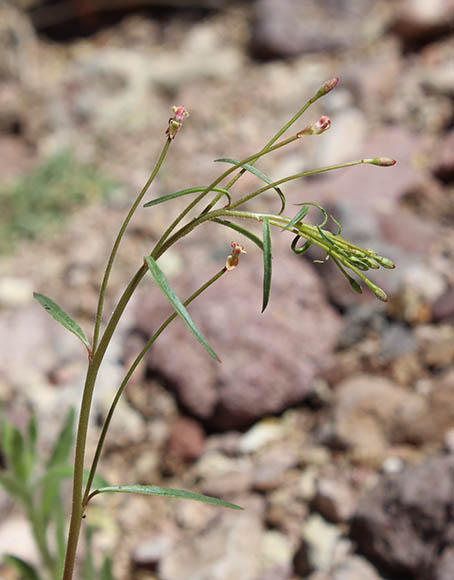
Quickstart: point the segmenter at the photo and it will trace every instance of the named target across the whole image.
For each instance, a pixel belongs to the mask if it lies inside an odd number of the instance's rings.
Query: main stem
[[[89,362],[80,410],[75,452],[73,484],[72,509],[63,575],[63,580],[71,580],[74,572],[75,560],[83,512],[82,499],[83,475],[87,434],[90,411],[95,383],[101,362],[120,317],[129,299],[143,275],[139,279],[133,278],[123,294],[116,311],[118,315],[113,314],[98,347],[98,339],[102,316],[103,305],[110,273],[123,235],[131,219],[149,187],[160,169],[170,146],[171,141],[169,137],[165,143],[158,160],[147,182],[138,195],[126,217],[115,240],[107,265],[101,287],[95,322],[92,351],[92,358]]]

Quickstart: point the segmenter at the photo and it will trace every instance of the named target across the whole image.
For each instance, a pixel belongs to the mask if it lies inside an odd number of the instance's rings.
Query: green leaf
[[[151,495],[182,499],[193,500],[211,504],[232,509],[239,510],[244,509],[239,506],[219,499],[204,495],[187,491],[150,485],[123,485],[121,486],[111,486],[95,490],[91,495],[92,496],[102,493],[127,493]]]
[[[216,159],[215,162],[223,162],[232,164],[241,167],[250,172],[261,179],[261,180],[270,185],[274,182],[269,178],[262,172],[253,166],[249,164],[245,163],[242,164],[235,160],[227,158],[223,158],[221,159]],[[285,208],[286,200],[284,195],[279,187],[275,186],[273,188],[279,196],[281,201],[281,208],[278,215],[282,214]]]
[[[210,346],[202,334],[198,329],[181,301],[176,295],[170,286],[166,277],[155,261],[151,256],[145,257],[145,261],[155,281],[169,302],[196,338],[205,349],[216,361],[221,362],[218,356]]]
[[[13,497],[15,497],[23,503],[26,504],[29,498],[27,490],[23,483],[16,478],[10,473],[4,471],[0,471],[0,486],[3,487],[6,492]]]
[[[294,239],[291,245],[291,248],[294,253],[298,255],[302,254],[308,250],[312,243],[312,241],[311,240],[307,240],[301,247],[297,249],[297,244],[301,237],[298,233]]]
[[[230,221],[218,218],[216,218],[212,221],[228,227],[240,233],[249,239],[255,244],[263,251],[263,242],[254,234],[248,230]]]
[[[269,300],[271,284],[272,268],[272,258],[271,239],[269,219],[267,218],[263,218],[263,246],[264,268],[263,291],[263,297],[262,314],[267,306]]]
[[[73,434],[75,413],[74,408],[70,408],[67,413],[66,417],[53,448],[51,455],[47,463],[47,469],[56,465],[67,463],[72,447],[74,432]]]
[[[20,558],[9,554],[4,556],[4,560],[5,564],[8,564],[14,568],[20,575],[21,580],[41,580],[39,575],[33,566],[29,564]]]
[[[174,193],[159,197],[146,203],[143,207],[150,207],[179,197],[193,193],[205,191],[206,187],[204,186],[190,188],[178,191]],[[231,202],[230,193],[226,189],[214,187],[210,191],[222,193],[227,197],[229,206]]]
[[[282,231],[285,231],[290,229],[296,224],[302,220],[307,214],[310,208],[306,205],[304,205],[301,210],[297,213]]]
[[[28,473],[26,457],[26,451],[24,439],[22,435],[18,429],[13,428],[12,445],[12,456],[11,458],[12,462],[11,466],[14,473],[17,478],[21,481],[25,483],[28,478]]]
[[[93,554],[92,538],[93,530],[89,525],[86,529],[85,538],[85,557],[83,566],[82,571],[82,580],[95,580],[95,572]]]
[[[112,568],[112,562],[110,557],[107,555],[104,559],[100,572],[99,576],[100,580],[114,580]]]
[[[15,428],[7,419],[7,418],[3,416],[0,425],[0,447],[9,467],[12,463],[14,450],[13,449],[13,436]]]
[[[83,331],[75,321],[51,299],[41,294],[35,292],[33,295],[34,297],[52,317],[81,340],[88,350],[90,351],[90,344]]]

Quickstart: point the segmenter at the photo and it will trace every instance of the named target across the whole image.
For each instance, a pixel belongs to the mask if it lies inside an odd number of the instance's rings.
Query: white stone
[[[251,453],[257,451],[269,443],[283,438],[283,429],[282,425],[278,420],[272,419],[266,419],[257,423],[242,436],[239,443],[239,450],[243,453]]]
[[[309,562],[312,568],[323,571],[329,570],[333,562],[336,544],[341,534],[340,529],[335,525],[329,523],[317,514],[313,514],[308,519],[303,526],[302,531],[302,537],[307,545]]]

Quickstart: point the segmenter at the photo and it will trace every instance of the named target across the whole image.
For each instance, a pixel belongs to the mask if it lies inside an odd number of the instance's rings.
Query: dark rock
[[[445,564],[440,552],[453,544],[454,525],[453,521],[454,503],[454,457],[435,457],[419,465],[406,468],[400,475],[383,479],[378,486],[364,495],[352,522],[350,536],[357,544],[359,551],[378,566],[390,573],[414,580],[428,580],[436,577],[443,578]],[[450,558],[449,551],[446,559]]]
[[[167,385],[176,391],[181,404],[192,414],[217,429],[244,427],[268,414],[277,413],[303,399],[310,391],[315,377],[327,363],[336,342],[340,324],[339,318],[327,303],[320,282],[308,264],[290,255],[288,248],[280,245],[289,241],[276,236],[274,256],[272,300],[264,316],[259,313],[262,288],[262,268],[259,254],[245,256],[237,270],[230,272],[189,307],[193,319],[223,360],[221,365],[212,360],[179,320],[173,323],[162,335],[151,350],[147,360],[149,373],[163,377]],[[184,262],[192,267],[185,269],[182,281],[178,285],[171,281],[180,297],[187,295],[213,274],[219,264],[210,264],[202,248],[193,248]],[[137,325],[143,331],[152,332],[153,326],[163,319],[166,308],[154,295],[142,299]],[[222,245],[220,252],[227,254],[227,245]],[[206,245],[217,246],[210,240]]]
[[[435,176],[445,183],[454,181],[454,131],[452,128],[442,140],[437,149],[437,153],[434,161],[432,170]]]
[[[252,50],[255,55],[261,58],[287,58],[306,53],[328,52],[338,51],[350,47],[359,41],[364,30],[359,24],[366,15],[371,5],[371,1],[341,0],[281,0],[277,3],[273,0],[258,0],[255,4],[255,17],[252,33]]]

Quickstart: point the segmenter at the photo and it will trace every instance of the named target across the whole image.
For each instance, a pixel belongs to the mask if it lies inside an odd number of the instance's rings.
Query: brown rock
[[[336,523],[348,521],[352,516],[356,508],[357,502],[356,494],[348,483],[339,478],[326,476],[318,479],[316,494],[312,503],[314,508],[322,514],[329,521]]]
[[[366,494],[361,500],[351,526],[351,537],[357,543],[359,551],[375,564],[381,566],[391,574],[404,576],[414,580],[423,580],[436,577],[438,566],[441,580],[444,563],[440,553],[443,547],[452,545],[454,530],[453,517],[454,495],[454,457],[437,457],[419,465],[406,468],[400,475],[383,479],[376,488]]]
[[[420,417],[427,409],[423,398],[396,385],[387,379],[381,377],[361,375],[346,379],[336,387],[334,414],[334,433],[337,440],[351,449],[355,458],[363,460],[380,463],[385,457],[389,443],[398,442],[405,438],[405,425],[416,417]]]
[[[184,462],[196,460],[203,452],[205,443],[205,437],[204,430],[198,422],[190,418],[181,416],[171,425],[167,446],[167,452],[173,458]]]
[[[328,362],[336,342],[340,324],[339,317],[327,303],[320,283],[312,268],[304,261],[290,255],[287,238],[275,236],[272,297],[269,307],[263,315],[259,313],[263,279],[261,258],[249,245],[250,255],[244,256],[239,267],[225,276],[189,307],[192,318],[222,359],[222,365],[213,361],[180,320],[175,321],[162,335],[150,351],[147,361],[149,374],[157,373],[177,394],[181,403],[192,414],[217,429],[243,427],[266,415],[278,412],[300,401],[310,392],[314,378]],[[185,269],[183,280],[171,282],[179,296],[186,296],[212,275],[223,262],[228,251],[228,244],[206,240],[206,246],[212,247],[216,262],[210,263],[203,248],[190,248],[191,253],[184,261],[192,267]],[[155,294],[143,298],[136,324],[141,331],[151,333],[154,327],[165,317],[166,308]]]

